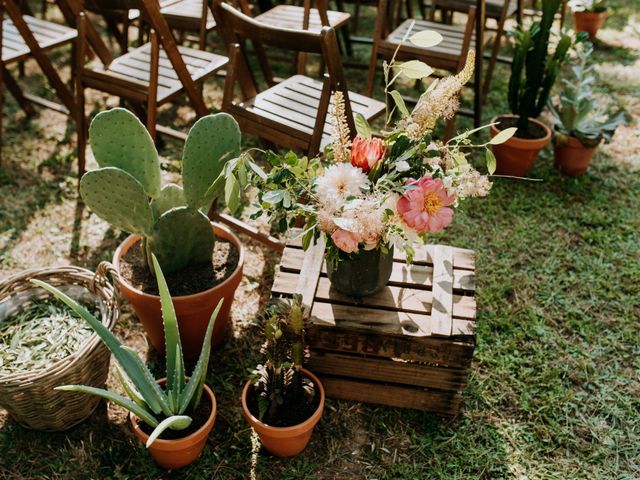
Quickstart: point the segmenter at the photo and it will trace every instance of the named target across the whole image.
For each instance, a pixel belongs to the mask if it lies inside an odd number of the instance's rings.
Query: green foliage
[[[302,305],[302,299],[300,295],[295,295],[292,299],[278,299],[268,308],[264,317],[263,329],[265,341],[262,347],[264,362],[255,369],[252,375],[254,388],[258,398],[259,419],[265,423],[270,425],[281,416],[283,411],[289,408],[295,408],[302,402],[309,402],[314,398],[315,392],[313,383],[303,378],[302,367],[305,356],[305,324]]]
[[[550,92],[574,42],[573,38],[567,33],[561,33],[553,55],[549,54],[549,43],[551,31],[555,16],[561,6],[561,0],[542,0],[542,17],[540,21],[534,21],[528,29],[518,26],[512,35],[515,39],[515,48],[511,70],[508,93],[509,105],[512,113],[519,116],[518,129],[522,132],[527,130],[529,118],[538,118],[547,102]],[[583,34],[579,34],[579,39],[584,38]]]
[[[153,256],[153,261],[159,287],[166,344],[166,384],[164,390],[160,387],[148,369],[135,351],[123,345],[116,336],[80,304],[53,286],[38,280],[32,280],[33,283],[47,290],[64,302],[89,324],[113,354],[120,367],[119,376],[125,391],[130,395],[131,399],[103,389],[79,385],[68,385],[57,387],[57,390],[72,391],[96,395],[111,401],[129,410],[154,429],[147,443],[147,447],[153,443],[165,429],[183,430],[191,424],[191,417],[184,412],[193,412],[198,406],[207,372],[211,346],[211,338],[215,322],[223,301],[219,302],[209,321],[199,358],[190,378],[186,378],[177,318],[165,279],[157,259]]]
[[[227,114],[221,113],[201,118],[192,128],[186,141],[183,156],[183,174],[184,190],[173,183],[160,188],[160,164],[157,152],[146,129],[132,113],[124,109],[117,108],[97,114],[90,126],[90,140],[94,154],[101,168],[87,173],[80,181],[81,195],[91,210],[116,228],[140,235],[145,256],[152,272],[151,252],[155,253],[164,272],[168,274],[210,259],[214,248],[213,232],[200,209],[208,207],[220,189],[214,184],[228,162],[239,156],[240,130],[234,119]],[[237,190],[231,197],[240,196]]]
[[[596,78],[593,71],[593,66],[590,60],[593,53],[593,46],[589,41],[577,49],[577,61],[571,65],[571,77],[563,78],[561,83],[562,87],[558,93],[558,97],[555,103],[550,100],[548,106],[552,114],[556,131],[555,141],[560,144],[567,141],[567,137],[575,137],[586,147],[594,147],[600,144],[603,139],[608,144],[618,126],[626,122],[624,112],[619,111],[612,115],[609,105],[603,106],[597,106],[599,100],[592,90],[592,86]]]

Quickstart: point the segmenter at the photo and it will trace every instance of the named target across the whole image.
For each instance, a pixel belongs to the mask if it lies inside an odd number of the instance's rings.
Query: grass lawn
[[[295,459],[279,460],[264,452],[243,417],[239,397],[249,369],[256,365],[260,340],[254,319],[267,302],[278,255],[243,237],[249,255],[233,312],[233,326],[223,347],[213,355],[208,381],[218,397],[218,419],[202,457],[187,469],[171,473],[159,469],[132,433],[123,409],[103,403],[86,422],[64,434],[35,433],[21,427],[0,410],[0,479],[176,478],[337,479],[640,479],[640,116],[640,0],[620,0],[596,44],[600,91],[625,108],[635,119],[618,131],[613,144],[602,149],[585,176],[577,179],[563,177],[554,169],[551,149],[544,151],[531,174],[538,182],[497,179],[490,197],[469,201],[448,229],[433,240],[478,251],[478,344],[461,414],[456,420],[447,423],[428,413],[330,400],[308,448]],[[42,110],[28,121],[10,98],[4,112],[5,140],[0,178],[0,277],[28,268],[72,263],[94,268],[102,259],[110,259],[123,234],[110,228],[77,201],[74,124],[60,114]],[[163,364],[148,347],[143,332],[127,306],[116,332],[126,343],[146,352],[153,367]],[[498,66],[486,108],[486,119],[506,111],[507,66]],[[165,181],[178,172],[181,146],[168,142],[162,152]],[[181,125],[191,116],[188,104],[162,111],[163,120]],[[25,83],[40,93],[50,94],[34,65],[28,62]],[[209,105],[220,106],[222,80],[209,82],[205,94]],[[93,93],[90,102],[96,112],[118,102]],[[362,90],[364,72],[348,70],[351,89]],[[68,65],[68,51],[54,56],[60,66]],[[369,47],[357,47],[357,58],[366,61]],[[117,380],[112,373],[108,385],[117,389]],[[247,146],[257,144],[255,138],[245,138]]]

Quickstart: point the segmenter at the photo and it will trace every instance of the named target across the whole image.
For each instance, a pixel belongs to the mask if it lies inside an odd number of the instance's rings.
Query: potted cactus
[[[160,300],[157,293],[151,254],[155,254],[174,293],[173,299],[180,327],[185,356],[191,360],[200,350],[209,317],[221,298],[225,299],[213,336],[214,346],[223,339],[234,294],[241,280],[243,264],[243,250],[238,238],[222,225],[212,224],[205,214],[212,202],[217,190],[213,185],[226,163],[239,155],[240,135],[238,124],[230,115],[221,113],[204,117],[197,121],[190,131],[184,147],[182,169],[183,187],[173,184],[161,186],[160,164],[154,143],[142,123],[128,110],[117,108],[98,114],[92,121],[89,134],[92,150],[100,168],[86,173],[80,181],[80,195],[93,212],[116,228],[131,233],[116,250],[113,262],[117,274],[116,279],[123,296],[131,303],[156,349],[163,353],[164,345]],[[215,271],[211,256],[219,262]]]
[[[593,74],[593,65],[589,62],[594,50],[591,42],[586,42],[576,50],[577,62],[571,69],[571,76],[562,80],[562,86],[555,101],[549,101],[549,108],[554,122],[555,130],[553,139],[555,164],[564,174],[577,176],[581,175],[586,171],[595,152],[602,141],[609,143],[617,127],[626,121],[623,111],[611,115],[609,105],[600,105],[596,107],[599,99],[594,95],[591,86],[595,78]]]
[[[591,39],[595,38],[599,29],[602,27],[606,19],[609,2],[606,0],[571,0],[569,4],[574,16],[574,26],[576,31],[581,32],[587,32]]]
[[[281,457],[289,457],[299,454],[308,444],[315,426],[323,414],[325,396],[323,387],[318,378],[302,366],[305,355],[305,327],[300,295],[288,300],[279,299],[267,310],[264,320],[264,331],[265,341],[261,350],[265,356],[264,363],[258,366],[245,386],[242,395],[242,404],[245,416],[267,450],[274,455]]]
[[[211,338],[216,319],[224,300],[220,300],[208,322],[203,345],[198,360],[190,377],[186,377],[178,324],[167,284],[157,259],[152,255],[163,311],[163,323],[166,341],[166,378],[155,380],[141,358],[130,348],[123,345],[113,333],[76,301],[55,287],[38,280],[31,281],[52,293],[70,307],[91,326],[114,356],[118,363],[117,373],[123,389],[130,398],[99,388],[81,385],[61,385],[56,390],[86,393],[107,399],[129,410],[134,432],[139,439],[143,441],[158,464],[165,468],[180,468],[194,461],[202,451],[216,418],[216,400],[212,390],[205,384],[211,347]]]
[[[499,115],[492,120],[491,134],[493,138],[500,132],[509,128],[518,127],[515,135],[502,144],[492,146],[497,160],[496,174],[522,177],[527,175],[541,149],[545,147],[551,138],[551,130],[544,124],[536,119],[545,107],[550,92],[573,43],[573,38],[562,32],[552,55],[548,51],[552,24],[562,0],[542,0],[542,19],[532,23],[528,30],[518,26],[513,34],[515,41],[515,48],[508,91],[508,100],[512,115]]]

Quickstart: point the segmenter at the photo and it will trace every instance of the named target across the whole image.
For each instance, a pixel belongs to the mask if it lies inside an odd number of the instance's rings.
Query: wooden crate
[[[403,252],[396,252],[391,279],[387,287],[373,296],[361,299],[357,304],[350,298],[330,288],[323,259],[324,245],[314,245],[305,253],[298,241],[292,240],[285,247],[272,290],[275,296],[290,296],[296,292],[301,293],[310,319],[307,338],[311,353],[308,368],[320,377],[329,397],[431,411],[446,417],[454,417],[459,411],[462,391],[465,385],[475,345],[475,255],[473,251],[441,245],[428,245],[417,249],[413,266],[407,267]]]

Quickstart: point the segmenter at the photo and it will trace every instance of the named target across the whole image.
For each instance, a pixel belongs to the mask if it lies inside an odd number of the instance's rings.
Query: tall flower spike
[[[333,145],[334,157],[337,162],[349,162],[349,150],[351,146],[350,133],[345,114],[345,110],[344,97],[342,91],[335,91],[333,98],[333,103],[332,112],[334,131],[334,138]]]

